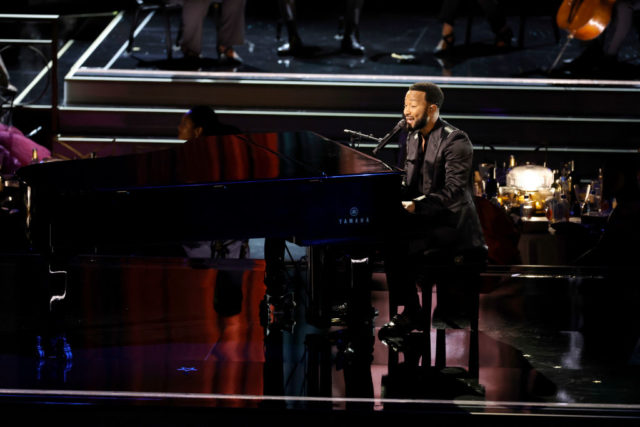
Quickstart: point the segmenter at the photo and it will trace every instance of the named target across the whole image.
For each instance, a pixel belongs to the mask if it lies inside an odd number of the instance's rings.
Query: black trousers
[[[347,25],[352,24],[358,26],[360,18],[360,14],[365,0],[346,0],[346,17]],[[296,0],[279,0],[278,5],[282,16],[285,21],[296,21]]]
[[[477,0],[477,1],[483,9],[493,32],[497,34],[506,26],[506,18],[497,0]],[[456,17],[457,17],[462,6],[468,0],[444,0],[440,13],[440,18],[443,23],[453,25]]]
[[[640,0],[620,0],[615,3],[613,8],[611,21],[604,34],[603,45],[603,53],[608,56],[616,56],[632,27],[634,11],[640,10]]]
[[[417,272],[424,257],[425,252],[436,250],[445,252],[454,251],[459,247],[463,239],[459,230],[448,224],[444,218],[435,218],[403,212],[397,228],[387,236],[381,252],[383,257],[391,306],[404,306],[406,310],[414,310],[420,308],[417,286]]]

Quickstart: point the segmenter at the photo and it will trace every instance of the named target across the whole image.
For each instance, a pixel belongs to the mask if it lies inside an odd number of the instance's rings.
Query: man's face
[[[184,114],[178,126],[178,139],[186,140],[190,140],[196,138],[199,134],[198,130],[202,131],[201,128],[195,128],[194,124],[192,120],[188,114]]]
[[[437,108],[434,104],[428,104],[426,98],[425,92],[409,90],[405,96],[404,109],[403,113],[410,131],[418,130],[427,126],[427,124],[433,121],[437,118],[434,113]]]

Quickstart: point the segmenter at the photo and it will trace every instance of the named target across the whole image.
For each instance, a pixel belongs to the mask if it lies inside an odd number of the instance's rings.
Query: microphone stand
[[[354,130],[344,129],[344,132],[350,135],[350,142],[351,140],[350,146],[353,148],[357,148],[357,145],[355,145],[354,141],[358,141],[362,139],[368,139],[374,141],[379,144],[385,138],[379,138],[369,134],[365,134]],[[384,162],[381,162],[386,166],[393,171],[399,171],[400,169],[394,166],[391,166]]]
[[[368,139],[376,142],[379,143],[382,141],[382,138],[378,138],[374,136],[369,134],[365,134],[360,132],[348,129],[344,129],[344,132],[350,135],[350,146],[355,147],[353,148],[357,147],[357,145],[356,141],[359,141],[363,139]]]

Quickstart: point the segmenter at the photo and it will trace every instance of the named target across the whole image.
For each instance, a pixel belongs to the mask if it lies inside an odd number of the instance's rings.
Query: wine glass
[[[591,190],[591,183],[581,183],[579,184],[574,184],[574,190],[577,202],[579,206],[580,210],[577,216],[581,216],[589,212],[589,207],[588,203]]]

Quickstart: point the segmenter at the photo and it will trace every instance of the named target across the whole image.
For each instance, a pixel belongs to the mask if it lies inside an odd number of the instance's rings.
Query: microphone
[[[344,132],[354,137],[369,139],[380,143],[381,139],[382,138],[378,138],[372,135],[368,135],[360,132],[348,129],[344,129]]]
[[[373,151],[373,154],[376,155],[382,148],[388,144],[392,137],[393,137],[401,130],[406,126],[406,121],[404,118],[399,121],[391,131],[383,137],[377,146]]]

